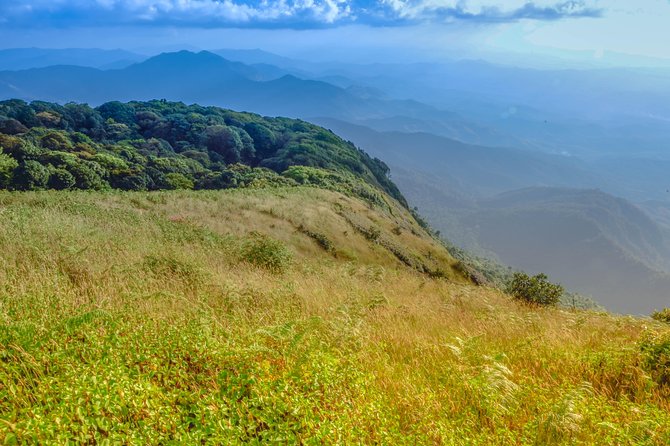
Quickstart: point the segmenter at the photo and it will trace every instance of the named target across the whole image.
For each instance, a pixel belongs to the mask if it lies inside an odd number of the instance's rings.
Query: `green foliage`
[[[272,272],[279,273],[286,271],[293,261],[293,256],[291,251],[280,241],[271,238],[259,233],[252,233],[250,237],[244,244],[242,248],[241,256],[243,260],[251,264],[268,270]]]
[[[670,331],[665,333],[649,335],[641,341],[639,347],[643,357],[643,363],[644,367],[658,384],[665,387],[670,387]]]
[[[507,287],[507,292],[515,298],[527,303],[536,305],[551,306],[555,305],[559,302],[564,290],[562,286],[549,282],[547,276],[542,273],[532,277],[522,272],[515,272]]]
[[[13,174],[14,170],[18,167],[18,162],[11,157],[0,152],[0,189],[10,187],[13,183]]]
[[[659,311],[655,311],[651,316],[653,319],[658,321],[663,322],[670,324],[670,308],[666,308],[664,309]]]
[[[47,187],[103,190],[111,187],[126,190],[195,189],[213,189],[307,185],[340,191],[379,205],[385,205],[380,189],[406,205],[404,198],[388,177],[388,167],[327,130],[305,122],[282,118],[268,118],[216,108],[163,101],[139,102],[109,102],[94,109],[85,104],[70,103],[63,106],[40,101],[29,103],[18,100],[0,101],[0,116],[6,118],[0,126],[0,146],[5,154],[21,165],[26,159],[37,162],[51,172],[57,172],[57,178],[50,182],[30,175],[37,173],[35,166],[20,170],[18,176],[6,174],[8,161],[4,159],[0,172],[0,188],[29,190]],[[76,180],[73,185],[64,170]]]
[[[48,184],[49,188],[57,190],[63,190],[72,188],[76,183],[75,177],[68,171],[64,169],[60,168],[54,168],[51,173]]]
[[[168,189],[193,189],[194,185],[193,181],[184,175],[180,173],[169,173],[165,175],[165,181]]]
[[[309,229],[301,224],[298,228],[299,231],[304,234],[311,238],[322,248],[329,253],[334,254],[335,252],[335,246],[331,240],[327,236],[323,234]]]
[[[25,160],[17,166],[12,175],[12,180],[16,188],[20,190],[30,190],[41,189],[47,186],[50,174],[48,168],[36,161],[32,160]]]

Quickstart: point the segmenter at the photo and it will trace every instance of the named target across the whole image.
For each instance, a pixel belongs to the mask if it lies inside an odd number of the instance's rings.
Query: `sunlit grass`
[[[335,193],[306,189],[264,191],[133,193],[0,193],[0,441],[7,443],[198,443],[225,444],[270,442],[320,444],[670,444],[670,394],[658,378],[668,364],[652,358],[657,368],[650,367],[650,351],[661,351],[670,336],[668,324],[600,313],[531,308],[517,303],[495,290],[470,286],[450,269],[454,261],[399,209],[390,214]],[[415,258],[445,270],[452,280],[433,279],[405,266],[388,249],[354,231],[349,220],[373,228]],[[263,246],[262,254],[280,255],[281,269],[253,260],[248,248],[260,234],[276,242]],[[303,229],[326,236],[335,250],[326,250]]]

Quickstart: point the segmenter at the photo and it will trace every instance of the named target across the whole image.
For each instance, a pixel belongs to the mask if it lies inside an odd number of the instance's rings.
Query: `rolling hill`
[[[6,443],[122,442],[243,444],[268,442],[348,444],[422,444],[445,443],[487,445],[505,438],[525,445],[563,441],[633,443],[643,437],[648,445],[668,444],[670,423],[662,357],[670,331],[660,322],[597,313],[528,307],[494,290],[470,285],[456,272],[448,280],[428,276],[406,266],[379,241],[386,240],[449,268],[449,254],[417,225],[404,207],[394,207],[392,212],[338,192],[303,187],[240,189],[221,191],[99,192],[0,192],[0,250],[0,384],[0,439]],[[377,228],[375,238],[359,230],[360,226]]]
[[[625,200],[613,197],[600,191],[550,188],[530,188],[501,194],[478,202],[472,210],[462,212],[455,218],[462,227],[467,228],[482,249],[496,253],[502,263],[533,272],[546,272],[570,289],[592,296],[603,305],[612,310],[627,313],[645,314],[670,304],[670,275],[668,275],[670,258],[670,241],[667,230],[656,223],[641,210]]]
[[[670,285],[667,273],[670,269],[670,244],[667,229],[630,202],[603,192],[588,189],[599,183],[614,184],[616,179],[599,175],[586,163],[574,158],[513,149],[484,147],[465,144],[434,135],[421,133],[381,132],[332,119],[317,119],[320,124],[355,142],[371,154],[385,160],[390,166],[394,181],[413,206],[417,206],[430,223],[453,243],[479,255],[493,258],[507,265],[535,272],[546,272],[572,290],[592,296],[607,308],[620,312],[646,313],[670,304],[670,298],[666,291]],[[658,203],[654,209],[664,209]]]
[[[136,53],[124,50],[112,50],[73,48],[61,49],[26,48],[0,49],[0,70],[22,70],[59,65],[71,65],[98,68],[103,69],[122,68],[141,61],[147,57]]]
[[[409,444],[462,443],[485,445],[505,439],[524,444],[583,442],[666,444],[670,437],[666,354],[670,330],[661,322],[594,312],[528,306],[488,286],[475,286],[473,272],[424,227],[388,176],[388,166],[330,132],[307,122],[164,101],[106,103],[95,109],[82,104],[1,102],[0,172],[0,202],[0,441],[6,444],[39,443],[255,444],[268,442],[318,444]]]
[[[370,153],[384,160],[395,169],[410,170],[431,175],[439,180],[443,178],[444,184],[436,183],[436,187],[446,190],[453,190],[453,185],[458,185],[458,191],[466,195],[481,196],[534,185],[546,185],[572,187],[587,187],[596,183],[599,177],[591,171],[584,162],[577,158],[534,151],[511,148],[473,145],[425,132],[379,131],[363,126],[329,118],[317,118],[312,121],[331,129],[343,137],[349,139]],[[402,184],[403,179],[396,175],[396,179]]]

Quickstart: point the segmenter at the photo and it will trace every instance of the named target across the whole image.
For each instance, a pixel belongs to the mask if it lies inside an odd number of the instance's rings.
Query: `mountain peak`
[[[208,51],[193,52],[188,50],[183,50],[175,52],[167,52],[161,53],[135,65],[140,65],[144,66],[159,63],[173,62],[176,63],[228,63],[232,63],[224,58]]]

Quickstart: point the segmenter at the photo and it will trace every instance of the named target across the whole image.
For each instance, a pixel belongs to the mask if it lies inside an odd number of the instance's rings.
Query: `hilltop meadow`
[[[409,205],[390,178],[388,166],[323,128],[300,121],[162,101],[105,104],[95,109],[82,105],[15,101],[0,102],[0,232],[0,442],[7,444],[481,444],[632,444],[664,445],[670,443],[670,325],[660,320],[524,303],[501,291],[509,271],[445,245]],[[519,284],[553,293],[541,302],[556,303],[563,289],[558,285],[540,286],[517,275]]]
[[[414,220],[403,206],[380,207],[340,193],[308,187],[209,191],[121,192],[0,192],[0,440],[6,444],[249,444],[270,443],[333,444],[666,444],[670,443],[669,326],[657,321],[594,312],[529,307],[492,288],[472,285],[450,254]]]

